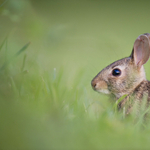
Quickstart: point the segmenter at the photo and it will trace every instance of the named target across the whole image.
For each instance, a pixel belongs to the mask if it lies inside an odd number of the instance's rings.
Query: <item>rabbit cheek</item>
[[[124,77],[119,78],[121,77],[115,79],[115,78],[112,79],[111,77],[108,82],[109,82],[108,87],[108,88],[112,94],[116,95],[116,97],[119,97],[123,95],[124,92],[125,94],[125,90],[126,88],[125,87],[127,83],[126,84],[126,80],[124,80]]]

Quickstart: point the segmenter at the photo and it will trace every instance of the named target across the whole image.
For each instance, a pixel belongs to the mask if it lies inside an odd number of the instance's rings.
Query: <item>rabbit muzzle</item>
[[[109,92],[107,84],[104,80],[99,80],[96,78],[95,78],[91,81],[91,85],[93,89],[94,90],[101,93],[110,94],[110,90]]]

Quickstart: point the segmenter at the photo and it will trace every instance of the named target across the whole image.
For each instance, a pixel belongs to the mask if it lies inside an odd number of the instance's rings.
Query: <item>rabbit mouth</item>
[[[107,89],[99,89],[95,91],[97,91],[97,92],[106,94],[110,94],[110,91]]]

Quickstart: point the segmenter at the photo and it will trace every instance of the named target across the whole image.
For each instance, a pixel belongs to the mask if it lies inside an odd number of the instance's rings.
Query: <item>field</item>
[[[105,150],[150,149],[150,123],[143,122],[143,117],[142,110],[139,119],[133,114],[129,117],[125,118],[123,112],[118,113],[116,110],[116,105],[115,100],[96,92],[91,88],[91,81],[94,76],[105,67],[111,63],[119,59],[130,55],[135,40],[139,35],[150,31],[150,21],[149,17],[150,13],[150,1],[135,1],[131,0],[121,1],[114,0],[110,1],[86,0],[80,1],[42,0],[0,0],[0,98],[0,149],[22,149],[35,150],[39,149],[62,150]],[[145,64],[146,76],[150,81],[150,60]]]

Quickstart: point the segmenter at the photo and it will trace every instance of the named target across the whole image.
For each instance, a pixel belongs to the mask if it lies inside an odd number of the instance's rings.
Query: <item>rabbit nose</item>
[[[91,83],[92,88],[95,90],[96,88],[96,84],[97,86],[96,80],[92,80]]]

